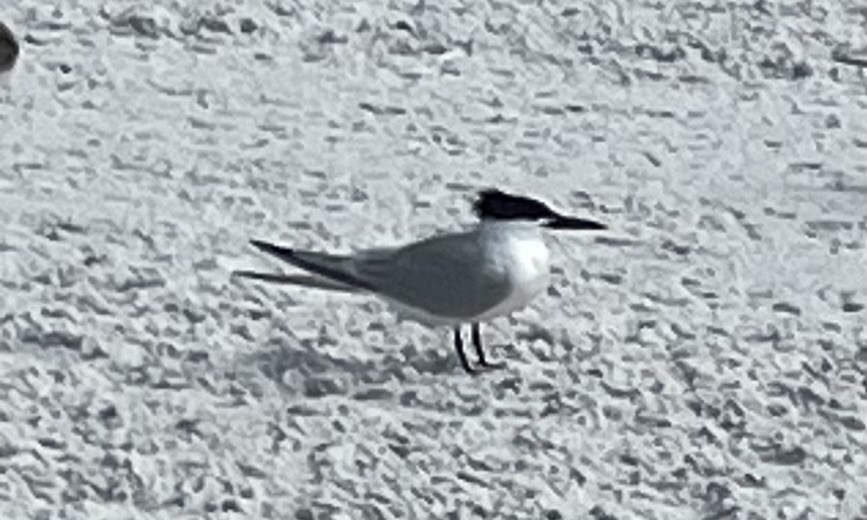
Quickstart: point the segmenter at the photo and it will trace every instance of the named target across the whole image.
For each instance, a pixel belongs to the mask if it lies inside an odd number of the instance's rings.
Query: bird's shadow
[[[350,354],[354,348],[364,348],[364,345],[351,345],[346,347],[347,356],[335,355],[327,351],[327,347],[318,339],[272,338],[253,352],[241,355],[238,361],[241,365],[251,368],[283,389],[304,389],[306,394],[339,393],[341,387],[349,388],[361,384],[382,384],[392,381],[410,381],[420,375],[436,375],[463,374],[457,359],[450,350],[427,346],[420,350],[408,341],[403,346],[379,347],[377,353],[363,357]],[[313,387],[324,385],[331,389],[317,390]]]

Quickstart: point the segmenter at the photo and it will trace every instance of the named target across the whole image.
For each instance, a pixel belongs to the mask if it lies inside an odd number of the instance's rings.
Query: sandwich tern
[[[302,275],[274,274],[235,270],[234,275],[268,282],[285,283],[332,290],[373,293],[387,301],[402,316],[430,326],[450,326],[453,330],[453,342],[462,367],[469,373],[477,372],[467,360],[461,326],[470,323],[472,343],[477,353],[479,368],[498,368],[504,365],[488,362],[483,349],[480,323],[522,308],[549,285],[549,252],[541,233],[542,228],[557,230],[604,230],[606,226],[595,221],[561,215],[542,202],[531,198],[489,189],[478,193],[473,209],[480,221],[476,227],[464,232],[437,235],[399,247],[368,249],[347,256],[295,249],[253,239],[250,243],[258,249],[309,273]]]

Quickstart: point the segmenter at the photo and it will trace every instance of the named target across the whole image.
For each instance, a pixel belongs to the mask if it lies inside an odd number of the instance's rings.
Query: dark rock
[[[243,18],[240,23],[240,31],[245,34],[251,33],[258,29],[258,25],[252,19],[248,18]]]

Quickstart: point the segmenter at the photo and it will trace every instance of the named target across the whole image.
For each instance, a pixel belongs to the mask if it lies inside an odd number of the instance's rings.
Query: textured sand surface
[[[23,52],[13,76],[0,89],[0,518],[515,518],[674,519],[867,518],[867,318],[867,10],[859,0],[803,2],[402,2],[378,3],[238,0],[218,3],[70,0],[58,2],[4,1],[0,14],[19,37]],[[509,370],[471,379],[457,365],[447,332],[399,322],[375,299],[231,281],[230,269],[275,267],[245,244],[251,236],[335,251],[401,242],[469,224],[473,190],[492,185],[545,198],[558,208],[606,221],[611,233],[552,237],[554,273],[550,291],[525,311],[485,327],[490,354],[508,361]]]

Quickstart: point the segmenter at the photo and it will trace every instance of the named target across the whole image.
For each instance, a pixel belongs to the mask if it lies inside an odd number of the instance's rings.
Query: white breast
[[[508,297],[500,304],[479,316],[477,320],[486,320],[498,316],[507,314],[524,307],[540,293],[547,288],[549,281],[549,252],[539,232],[521,236],[511,236],[502,240],[499,252],[503,259],[503,264],[511,281],[512,291]]]

